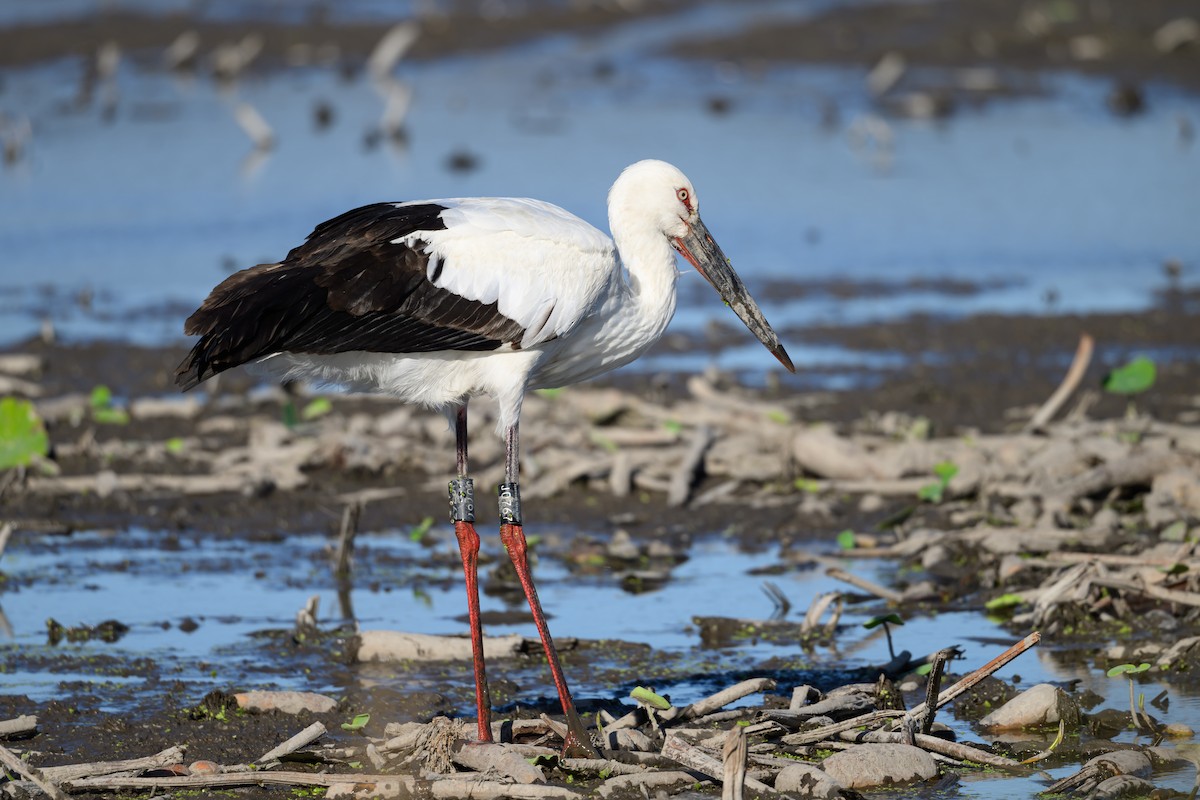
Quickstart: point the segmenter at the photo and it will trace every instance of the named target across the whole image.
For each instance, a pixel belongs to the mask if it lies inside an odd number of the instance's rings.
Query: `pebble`
[[[864,744],[830,755],[821,765],[823,772],[846,788],[856,789],[903,784],[932,779],[938,776],[937,763],[930,754],[912,745],[882,743],[878,744]]]
[[[1060,689],[1050,684],[1043,683],[1034,686],[1018,695],[995,711],[980,720],[979,725],[986,729],[1016,729],[1055,724],[1064,719],[1070,731],[1079,724],[1080,712],[1076,701]]]
[[[816,800],[836,800],[842,797],[844,787],[827,773],[813,765],[798,763],[786,767],[776,776],[774,787],[777,792],[784,793],[799,798],[812,798]]]

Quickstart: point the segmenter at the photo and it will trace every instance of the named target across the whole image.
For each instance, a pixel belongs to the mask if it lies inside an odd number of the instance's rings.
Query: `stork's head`
[[[627,167],[614,184],[609,195],[610,224],[616,237],[620,221],[643,229],[648,226],[666,238],[671,248],[680,254],[712,285],[748,328],[789,371],[794,372],[794,367],[782,344],[699,216],[699,202],[692,184],[679,169],[663,161],[644,160]]]

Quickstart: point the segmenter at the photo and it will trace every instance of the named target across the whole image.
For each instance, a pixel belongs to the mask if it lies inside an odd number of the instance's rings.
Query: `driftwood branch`
[[[0,762],[6,768],[35,784],[40,790],[54,800],[67,800],[67,795],[53,782],[49,780],[36,768],[26,763],[7,748],[0,746]]]
[[[1034,632],[1009,648],[986,664],[966,676],[939,694],[936,703],[936,708],[941,708],[954,699],[1040,642],[1041,636],[1040,632]],[[927,713],[928,705],[923,702],[902,715],[905,721],[918,720]]]
[[[63,783],[82,778],[120,773],[132,773],[169,766],[181,763],[185,755],[185,747],[173,746],[151,756],[125,760],[45,767],[41,771],[46,778],[57,783]]]
[[[517,800],[572,800],[582,795],[572,790],[554,786],[512,784],[484,781],[463,776],[439,780],[427,780],[403,775],[310,773],[291,771],[224,773],[178,777],[99,777],[78,779],[66,782],[73,791],[140,789],[174,790],[206,788],[226,788],[248,786],[295,786],[374,785],[376,796],[387,797],[419,796],[454,800],[465,797],[487,800],[510,798]]]
[[[314,722],[303,730],[264,754],[255,763],[261,768],[314,742],[326,734],[327,730],[321,722]]]
[[[0,721],[0,739],[19,738],[37,733],[38,719],[35,715],[22,715],[12,719]]]
[[[686,743],[678,735],[667,735],[662,750],[662,755],[671,759],[686,767],[718,780],[722,779],[725,773],[724,765],[714,757],[694,746]],[[776,790],[753,778],[746,777],[745,785],[763,794],[774,795]]]
[[[1072,362],[1061,383],[1054,392],[1037,411],[1026,426],[1025,431],[1040,431],[1045,427],[1078,386],[1090,363],[1094,346],[1094,340],[1089,334],[1083,333]]]

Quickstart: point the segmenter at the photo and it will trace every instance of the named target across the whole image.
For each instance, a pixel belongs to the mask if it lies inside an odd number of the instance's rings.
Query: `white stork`
[[[490,395],[499,403],[498,431],[506,444],[506,482],[499,487],[501,538],[515,568],[537,626],[570,731],[567,751],[593,750],[576,712],[528,568],[518,485],[518,426],[523,397],[529,389],[564,386],[591,378],[633,361],[660,337],[676,309],[676,251],[704,276],[756,337],[791,371],[795,370],[786,351],[701,220],[694,186],[675,166],[648,159],[624,169],[609,193],[608,209],[612,238],[559,207],[532,199],[474,198],[367,205],[323,223],[280,263],[259,265],[234,274],[218,285],[185,324],[185,333],[201,337],[177,370],[176,381],[185,391],[222,370],[262,360],[286,377],[314,379],[392,395],[449,414],[456,429],[458,478],[450,482],[450,503],[466,579],[476,681],[479,740],[491,741],[490,712],[483,657],[477,578],[479,538],[474,528],[473,486],[467,462],[467,402],[476,395]]]

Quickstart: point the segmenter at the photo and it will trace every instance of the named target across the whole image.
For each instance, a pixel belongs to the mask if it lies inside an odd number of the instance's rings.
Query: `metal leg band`
[[[521,503],[518,483],[501,483],[498,488],[499,502],[499,514],[501,524],[522,525]]]
[[[449,499],[450,517],[452,522],[475,522],[474,512],[473,479],[466,477],[453,478],[449,483]]]

